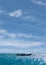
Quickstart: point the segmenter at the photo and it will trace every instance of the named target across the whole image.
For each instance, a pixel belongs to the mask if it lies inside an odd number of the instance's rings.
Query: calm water
[[[45,58],[46,55],[42,54],[44,55],[33,54],[30,56],[16,56],[16,54],[0,54],[0,65],[46,65],[46,56]]]

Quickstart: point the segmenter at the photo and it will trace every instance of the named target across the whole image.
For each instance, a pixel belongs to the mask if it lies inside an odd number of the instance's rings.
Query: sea
[[[0,65],[46,65],[46,54],[33,54],[30,56],[17,56],[16,53],[0,53]]]

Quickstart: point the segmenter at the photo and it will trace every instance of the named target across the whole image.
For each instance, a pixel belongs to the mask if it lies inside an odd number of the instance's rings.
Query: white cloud
[[[2,36],[0,36],[0,39],[5,38]]]
[[[24,41],[15,40],[17,41],[11,40],[13,41],[0,41],[0,46],[11,46],[17,48],[15,47],[20,48],[27,48],[34,47],[38,47],[44,44],[40,42],[35,42],[27,41],[29,42],[26,41],[22,42]]]
[[[10,38],[22,37],[27,38],[31,38],[33,36],[31,34],[27,34],[21,33],[22,34],[17,33],[19,34],[13,33],[11,33],[4,29],[0,29],[0,35],[4,36],[5,39],[5,35],[6,36]]]
[[[16,38],[16,34],[12,33],[8,33],[8,35],[7,33],[8,37]]]
[[[16,40],[1,40],[0,42],[0,46],[3,48],[0,48],[0,52],[4,53],[8,53],[6,52],[11,53],[16,53],[20,52],[18,53],[22,52],[20,53],[25,52],[33,52],[34,53],[40,51],[40,48],[39,50],[35,48],[38,47],[38,48],[43,45],[45,45],[41,42],[34,42],[28,41]]]
[[[19,10],[15,10],[15,11],[9,13],[9,16],[14,17],[18,17],[16,18],[21,17],[21,18],[26,20],[37,21],[37,18],[35,16],[27,15],[29,13],[23,12],[20,8]]]
[[[6,11],[0,9],[0,14],[6,14]]]
[[[37,0],[33,0],[33,3],[40,5],[46,6],[46,3],[42,1]]]
[[[4,29],[0,29],[0,35],[3,35],[5,39],[5,36],[13,38],[17,37],[16,36],[16,34],[12,33],[10,33],[6,30]]]
[[[21,9],[17,10],[14,11],[9,13],[9,16],[15,17],[19,17],[23,15],[23,13]]]
[[[19,37],[31,38],[33,36],[30,34],[17,34],[18,38]]]
[[[23,16],[22,18],[26,20],[30,20],[34,22],[38,21],[36,20],[38,19],[34,16]]]
[[[1,10],[0,9],[0,13],[3,13],[5,11]]]
[[[0,34],[6,34],[8,32],[6,30],[2,29],[0,29]]]

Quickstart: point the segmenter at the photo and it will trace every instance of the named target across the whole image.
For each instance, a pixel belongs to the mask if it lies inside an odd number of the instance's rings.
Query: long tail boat
[[[19,53],[15,55],[20,56],[31,56],[32,54],[33,53],[27,54],[23,53]]]

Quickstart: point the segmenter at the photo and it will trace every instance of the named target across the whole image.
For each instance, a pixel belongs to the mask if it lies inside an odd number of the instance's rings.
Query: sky
[[[46,53],[46,0],[0,0],[0,53]]]

